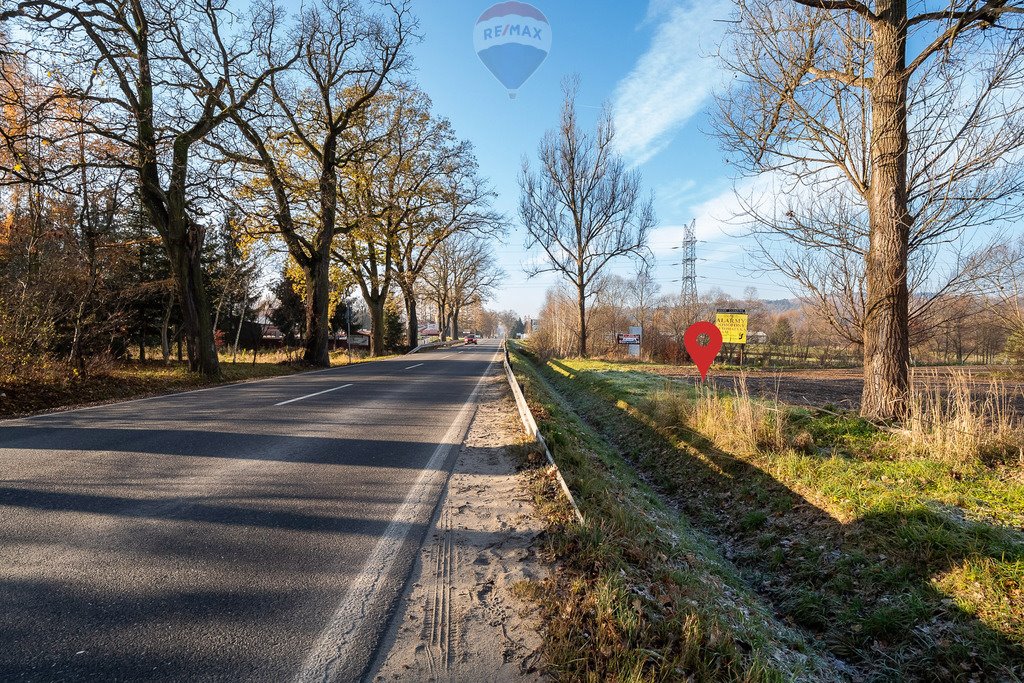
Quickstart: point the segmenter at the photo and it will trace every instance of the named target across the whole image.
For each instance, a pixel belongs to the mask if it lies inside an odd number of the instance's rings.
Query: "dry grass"
[[[1012,408],[1011,395],[1004,382],[992,378],[982,396],[976,396],[968,377],[963,373],[955,373],[945,382],[940,384],[935,376],[913,392],[910,415],[905,429],[899,432],[903,452],[907,455],[936,459],[960,467],[1016,462],[1024,463],[1024,422]]]
[[[941,378],[936,374],[924,383],[917,382],[912,394],[910,415],[903,428],[892,431],[890,454],[898,458],[926,458],[940,461],[961,469],[1006,464],[1024,464],[1024,419],[1012,408],[1015,397],[1003,381],[993,377],[980,389],[965,373],[954,373]],[[721,449],[743,454],[778,453],[790,448],[806,454],[814,450],[814,440],[807,431],[794,431],[791,409],[775,399],[751,397],[745,376],[741,375],[732,390],[722,390],[713,386],[697,385],[693,390],[674,382],[652,392],[644,403],[644,410],[660,428],[688,430],[702,435]]]
[[[699,433],[722,449],[747,453],[783,450],[787,445],[787,412],[777,401],[754,398],[749,394],[745,376],[740,376],[733,391],[722,391],[713,386],[697,386],[695,392],[674,385],[652,393],[644,409],[661,428],[683,428]]]
[[[80,373],[66,363],[47,357],[26,358],[17,364],[0,365],[0,418],[30,414],[36,412],[194,389],[222,383],[258,379],[304,371],[309,368],[293,361],[302,358],[293,350],[272,350],[259,353],[254,364],[251,353],[237,356],[237,362],[232,363],[230,352],[220,354],[221,377],[207,378],[189,371],[184,363],[173,360],[166,365],[162,360],[126,361],[104,357],[90,358],[84,373]],[[335,351],[330,354],[332,367],[349,363],[346,351]],[[369,359],[365,353],[353,352],[352,363],[359,363]]]

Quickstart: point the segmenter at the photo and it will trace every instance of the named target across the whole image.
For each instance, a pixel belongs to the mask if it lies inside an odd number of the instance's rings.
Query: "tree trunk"
[[[337,212],[338,191],[336,174],[337,136],[331,132],[323,143],[321,173],[319,181],[320,222],[309,264],[305,269],[307,282],[306,295],[306,338],[303,358],[306,364],[317,367],[330,367],[329,348],[330,331],[329,308],[331,248],[334,241]]]
[[[182,237],[172,238],[169,251],[177,288],[178,299],[182,317],[182,327],[186,342],[189,369],[210,378],[219,375],[219,365],[212,326],[212,320],[209,302],[203,282],[203,273],[200,255],[201,249],[194,234],[189,231],[182,235],[175,228],[171,228],[172,234],[177,233]]]
[[[330,260],[329,255],[315,258],[309,267],[304,268],[306,280],[305,306],[306,320],[306,334],[303,359],[306,364],[317,367],[330,367],[330,361],[328,348],[330,331],[329,324],[329,268]]]
[[[418,330],[418,322],[416,300],[414,295],[403,290],[403,294],[407,318],[407,327],[408,341],[411,349],[415,349],[419,345]]]
[[[868,199],[870,231],[869,249],[866,260],[867,300],[864,325],[864,383],[861,412],[864,417],[882,420],[905,417],[908,406],[909,380],[909,345],[907,269],[909,222],[906,177],[908,146],[905,62],[906,57],[905,0],[882,0],[876,4],[878,19],[873,22],[875,60],[874,79],[871,89],[872,117],[871,153],[872,161],[871,181]]]
[[[583,358],[587,357],[587,332],[586,305],[584,288],[581,286],[578,287],[578,353],[579,357]]]
[[[173,308],[173,295],[169,295],[167,304],[161,327],[161,340],[163,360],[165,364],[169,364],[171,352],[170,345],[169,328],[171,315]]]
[[[86,295],[80,303],[76,314],[69,362],[78,370],[79,376],[84,375],[85,368],[82,350],[82,327],[83,323],[85,306],[92,288],[92,283],[90,282],[89,290]]]
[[[186,205],[188,158],[193,138],[178,135],[173,144],[169,184],[166,192],[161,190],[155,127],[152,120],[153,94],[146,45],[140,48],[139,94],[141,110],[137,121],[139,142],[142,151],[139,168],[141,177],[141,199],[164,241],[177,290],[183,328],[187,340],[189,369],[209,377],[219,376],[219,366],[212,325],[211,307],[205,287],[201,257],[203,233],[191,220]]]
[[[239,343],[246,310],[246,302],[243,298],[243,303],[242,310],[240,315],[233,348],[232,363],[234,364],[237,356]]]
[[[385,296],[376,298],[370,297],[364,297],[370,314],[371,321],[370,352],[370,356],[380,356],[384,354],[384,314]]]
[[[452,323],[452,339],[455,340],[459,339],[460,336],[459,331],[459,325],[458,321],[459,315],[459,308],[455,307],[452,311],[451,317]]]

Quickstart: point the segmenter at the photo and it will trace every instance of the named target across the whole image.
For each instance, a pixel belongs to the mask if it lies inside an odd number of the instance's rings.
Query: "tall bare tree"
[[[447,240],[460,233],[496,235],[505,230],[505,218],[489,208],[495,195],[487,181],[479,176],[477,163],[470,144],[464,140],[451,144],[437,145],[429,154],[437,163],[429,182],[425,183],[415,212],[409,215],[399,234],[395,267],[395,280],[402,292],[406,308],[409,342],[413,347],[418,344],[417,292],[419,281],[438,248]],[[448,121],[441,121],[442,130],[448,130]]]
[[[829,287],[841,286],[833,314],[846,317],[863,344],[865,381],[861,409],[865,416],[885,419],[903,416],[908,406],[911,291],[915,278],[947,293],[975,275],[968,266],[937,285],[928,278],[931,266],[945,262],[932,250],[957,241],[978,228],[1019,216],[1024,179],[1020,153],[1024,148],[1024,101],[1020,85],[1024,70],[1024,42],[1016,31],[1021,4],[1004,0],[949,2],[943,9],[909,12],[906,0],[738,0],[738,19],[723,58],[738,77],[721,98],[717,129],[745,172],[769,174],[789,198],[776,208],[747,204],[761,234],[780,238],[798,249],[827,254],[823,261],[788,260],[789,272],[805,283],[817,279],[825,288],[814,296],[834,296]]]
[[[525,159],[519,181],[521,194],[519,213],[528,235],[527,248],[538,246],[544,251],[545,262],[526,268],[529,274],[556,272],[570,283],[576,294],[578,316],[577,351],[580,356],[587,356],[587,304],[605,267],[619,257],[646,258],[648,235],[655,222],[652,199],[641,195],[641,178],[637,171],[629,169],[614,149],[614,132],[610,112],[604,110],[594,132],[586,132],[579,126],[575,103],[578,85],[573,79],[564,84],[565,97],[558,129],[547,133],[539,145],[539,169],[535,174]]]

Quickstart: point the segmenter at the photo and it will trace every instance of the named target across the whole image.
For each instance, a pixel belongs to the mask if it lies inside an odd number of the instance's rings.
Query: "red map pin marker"
[[[707,321],[698,321],[690,326],[685,332],[683,339],[685,348],[701,373],[702,381],[706,381],[707,372],[721,348],[723,341],[722,333],[716,325]],[[698,337],[703,334],[707,334],[709,340],[706,345],[701,346],[698,341]]]

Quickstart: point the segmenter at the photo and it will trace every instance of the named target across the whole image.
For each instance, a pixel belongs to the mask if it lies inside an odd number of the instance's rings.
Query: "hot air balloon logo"
[[[533,6],[520,2],[510,1],[497,3],[485,11],[477,20],[474,30],[474,47],[482,62],[508,90],[510,98],[514,99],[517,91],[542,63],[550,51],[551,41],[551,30],[545,15]]]

